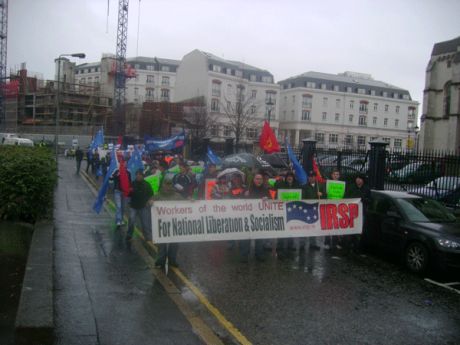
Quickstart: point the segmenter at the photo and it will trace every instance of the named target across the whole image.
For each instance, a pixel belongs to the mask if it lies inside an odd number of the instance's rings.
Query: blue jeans
[[[125,198],[120,190],[115,189],[114,192],[114,201],[116,208],[116,213],[115,220],[117,225],[122,223],[123,219],[125,202]]]
[[[151,209],[149,205],[141,209],[130,208],[129,213],[129,221],[128,225],[127,238],[131,238],[134,230],[134,228],[137,218],[139,218],[141,223],[141,229],[146,240],[152,240],[152,236],[150,219],[150,215]]]

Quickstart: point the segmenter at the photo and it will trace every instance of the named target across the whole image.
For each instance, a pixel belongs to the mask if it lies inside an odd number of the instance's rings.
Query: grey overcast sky
[[[425,70],[434,43],[451,39],[460,35],[460,0],[411,0],[363,1],[255,0],[130,0],[127,56],[154,56],[179,60],[190,51],[199,49],[227,59],[242,61],[271,72],[277,81],[309,71],[332,73],[351,71],[371,74],[374,78],[408,90],[414,100],[422,103]],[[22,61],[30,71],[42,73],[45,79],[54,79],[54,59],[62,53],[85,52],[87,57],[79,63],[100,61],[102,53],[115,53],[117,24],[118,0],[109,0],[109,14],[107,22],[107,0],[9,0],[8,35],[8,67],[17,69]]]

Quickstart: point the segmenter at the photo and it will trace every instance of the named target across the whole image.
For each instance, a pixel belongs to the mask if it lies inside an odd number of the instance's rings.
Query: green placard
[[[327,196],[328,199],[341,199],[344,197],[345,193],[345,189],[346,183],[343,181],[327,180],[326,188]]]
[[[145,180],[149,183],[154,193],[154,195],[157,195],[159,191],[161,179],[161,175],[152,175],[145,178]]]
[[[302,198],[302,190],[300,189],[279,189],[277,192],[278,200],[285,201],[290,201],[301,200]]]

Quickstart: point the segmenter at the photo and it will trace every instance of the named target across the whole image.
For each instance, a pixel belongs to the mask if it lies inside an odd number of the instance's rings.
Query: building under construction
[[[24,63],[18,71],[12,71],[10,75],[10,81],[5,88],[5,120],[2,131],[26,134],[56,134],[57,114],[59,108],[59,135],[93,135],[101,126],[105,126],[107,118],[112,115],[112,98],[101,92],[99,83],[81,85],[75,83],[72,68],[74,64],[64,61],[67,65],[62,71],[60,81],[49,81],[40,79],[35,75],[29,75]]]

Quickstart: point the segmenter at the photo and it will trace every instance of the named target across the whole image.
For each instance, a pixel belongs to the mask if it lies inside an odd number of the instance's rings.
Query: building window
[[[405,100],[409,100],[409,95],[407,94],[405,94],[401,97]]]
[[[152,65],[148,65],[147,64],[146,69],[150,71],[154,71],[154,66]]]
[[[163,76],[162,79],[162,85],[165,86],[169,86],[169,77],[165,76]]]
[[[384,109],[386,113],[387,111],[388,113],[389,107],[389,106],[390,105],[386,104]]]
[[[365,89],[360,88],[359,87],[357,91],[359,91],[356,93],[361,94],[365,94],[366,93]]]
[[[266,91],[265,103],[268,105],[268,104],[275,105],[276,103],[276,92],[272,91]]]
[[[212,96],[215,97],[220,97],[221,95],[221,83],[217,81],[213,81],[212,84]]]
[[[353,145],[353,139],[354,139],[352,135],[346,135],[344,141],[345,145]]]
[[[443,114],[444,116],[448,116],[450,114],[451,98],[451,83],[450,81],[445,84],[443,94]]]
[[[295,95],[293,95],[292,98],[292,103],[295,103]]]
[[[399,127],[399,119],[395,119],[395,127]]]
[[[154,98],[154,89],[152,88],[146,88],[146,99],[152,101]]]
[[[385,137],[381,139],[383,140],[383,141],[387,143],[390,143],[391,142],[391,138]]]
[[[317,142],[318,143],[324,143],[324,133],[315,133],[315,139]]]
[[[383,97],[387,97],[388,93],[384,91],[383,93],[382,91],[382,95]]]
[[[312,96],[310,95],[303,95],[302,98],[302,107],[311,109],[312,107]]]
[[[90,84],[91,86],[92,82],[92,77],[88,77],[88,84]]]
[[[219,103],[220,105],[219,99],[215,98],[212,98],[211,103],[211,111],[218,112],[219,110]]]
[[[255,105],[251,105],[250,109],[250,113],[253,114],[257,113],[256,112],[256,106]]]
[[[360,146],[365,146],[366,142],[366,137],[364,136],[358,136],[357,139],[357,145]]]
[[[394,139],[394,148],[401,148],[402,146],[402,139]]]
[[[219,132],[219,128],[218,125],[212,125],[210,131],[211,136],[218,136]]]
[[[327,114],[328,113],[324,112],[322,114],[322,120],[325,121],[327,120]]]
[[[263,76],[262,78],[262,82],[267,83],[272,83],[272,77],[268,76]]]
[[[377,125],[377,117],[373,117],[373,125]]]
[[[411,119],[415,119],[415,114],[416,108],[414,107],[409,107],[408,110],[408,118]]]
[[[370,93],[370,95],[375,96],[375,90],[371,90]]]
[[[398,113],[399,115],[400,107],[400,106],[396,106],[395,110],[397,114]]]
[[[250,81],[256,81],[257,79],[256,75],[251,74],[250,77]]]
[[[334,91],[339,91],[339,86],[338,85],[334,85],[333,88]]]
[[[339,122],[340,118],[340,114],[338,113],[336,113],[335,116],[335,122]]]
[[[346,87],[346,92],[347,92],[351,93],[352,91],[352,87]]]
[[[146,80],[147,83],[154,83],[154,76],[152,75],[147,75]]]
[[[246,137],[249,139],[253,139],[257,138],[257,129],[253,128],[246,128]]]
[[[306,87],[309,88],[315,88],[316,86],[315,82],[307,82]]]
[[[94,80],[97,85],[99,82],[99,76],[95,76]]]
[[[295,120],[295,112],[293,109],[291,112],[291,119],[294,120]]]
[[[354,109],[354,101],[352,101],[354,100],[350,101],[349,105],[350,109]]]
[[[366,116],[361,115],[360,117],[359,115],[359,125],[362,126],[367,126],[367,123]]]
[[[311,119],[310,110],[302,110],[302,118],[300,118],[304,121],[310,121]]]
[[[393,93],[393,98],[398,99],[399,98],[399,94],[397,93]]]
[[[134,96],[138,96],[138,95],[139,91],[138,93],[139,89],[137,88],[138,87],[134,88]]]
[[[161,101],[169,101],[169,89],[161,89]]]
[[[212,65],[212,70],[215,72],[221,72],[221,66],[216,65]]]
[[[226,70],[226,74],[231,75],[233,75],[232,70],[233,69],[227,68]]]
[[[353,122],[353,114],[349,114],[349,122]]]
[[[337,144],[338,142],[338,134],[329,134],[329,143],[333,144]]]
[[[86,82],[85,78],[81,78],[80,80],[80,84],[85,84]]]
[[[359,111],[362,113],[366,113],[367,115],[368,109],[368,104],[364,102],[360,102],[359,109]]]
[[[242,78],[243,76],[243,72],[240,70],[236,70],[235,72],[235,76]]]
[[[232,127],[230,126],[224,126],[224,136],[228,137],[231,136],[232,132]]]
[[[374,111],[378,111],[378,104],[376,103],[374,103]]]
[[[388,118],[384,118],[384,127],[387,127],[388,125]]]
[[[341,100],[340,99],[336,99],[336,108],[340,108],[341,104]]]
[[[326,90],[327,87],[325,83],[322,83],[321,85],[321,89]]]
[[[251,98],[254,99],[256,98],[257,94],[257,90],[252,90],[251,93]]]
[[[323,107],[327,107],[328,103],[328,99],[329,98],[325,97],[323,99]]]
[[[170,67],[168,66],[162,66],[161,69],[161,71],[165,72],[169,72],[170,71]]]

